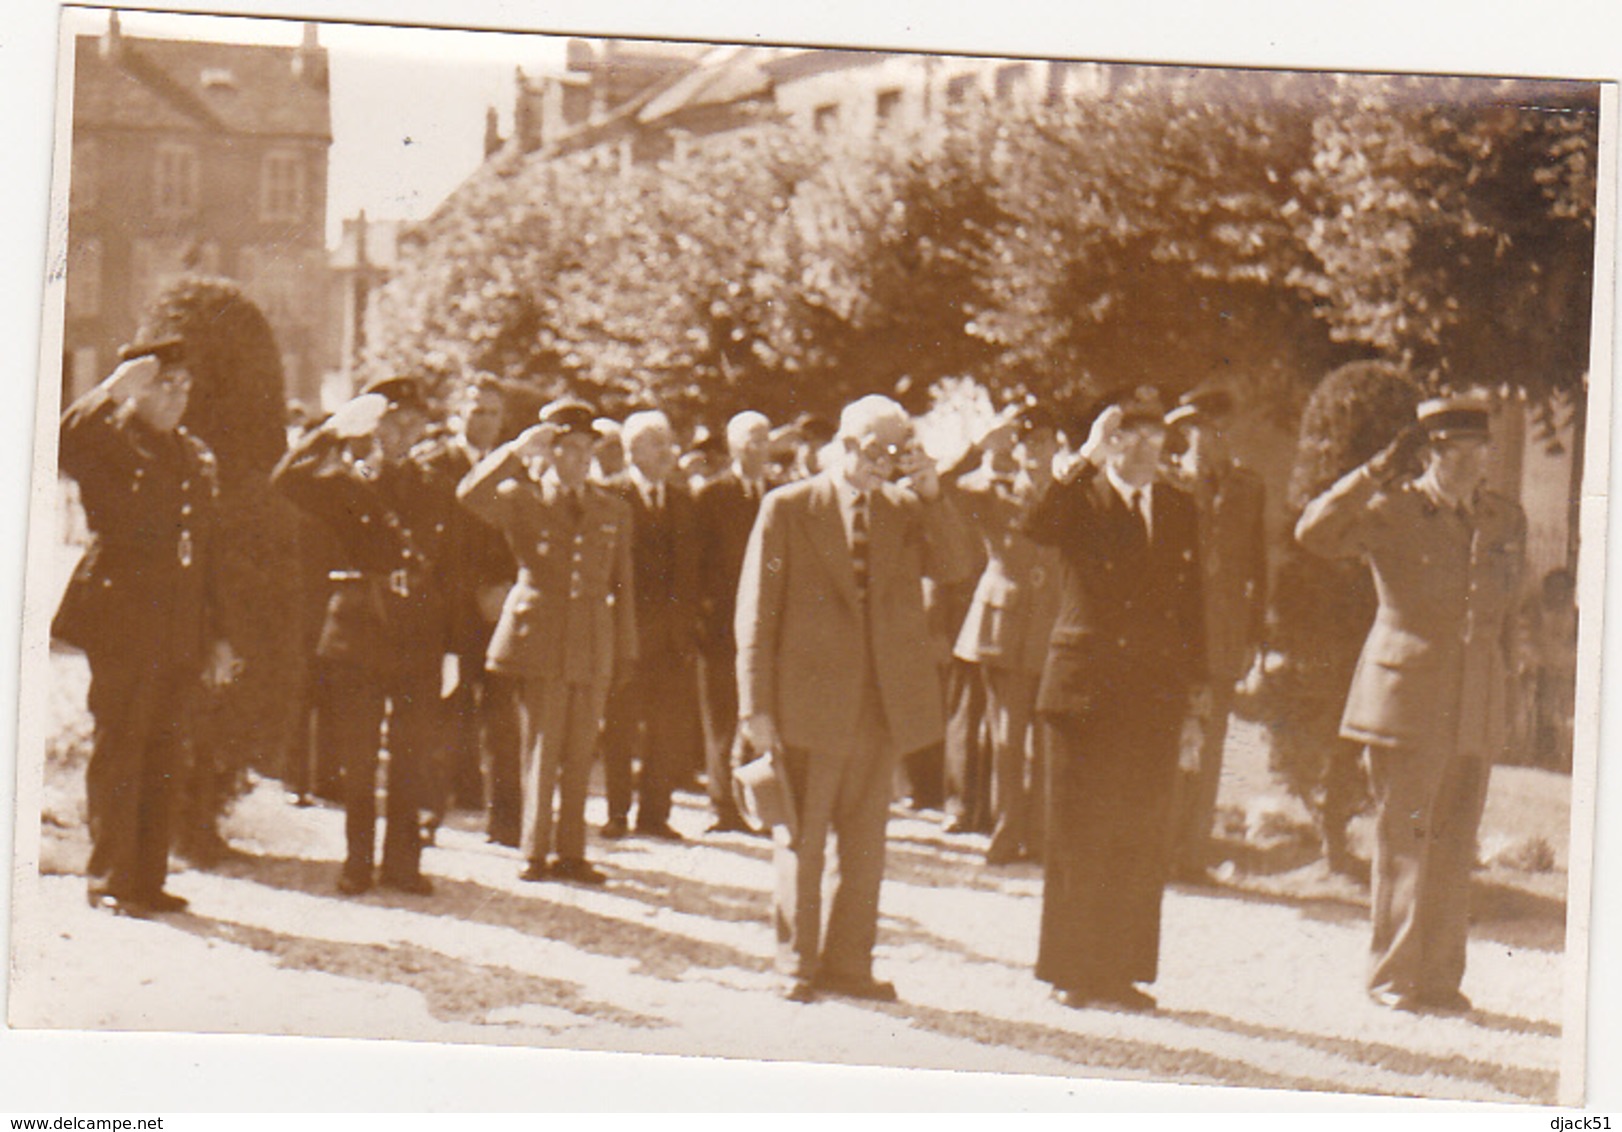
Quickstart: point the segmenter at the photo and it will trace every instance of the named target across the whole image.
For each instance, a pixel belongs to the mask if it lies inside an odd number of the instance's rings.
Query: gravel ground
[[[145,923],[93,913],[82,901],[83,830],[71,819],[75,776],[48,774],[40,869],[17,884],[10,1017],[13,1027],[359,1037],[941,1069],[1483,1101],[1553,1103],[1560,1097],[1564,910],[1564,780],[1530,770],[1496,772],[1485,836],[1524,839],[1528,813],[1561,850],[1556,870],[1535,875],[1496,867],[1480,872],[1466,989],[1478,1008],[1466,1018],[1418,1017],[1383,1011],[1366,1002],[1359,987],[1366,943],[1366,892],[1325,876],[1287,836],[1265,852],[1234,844],[1237,868],[1223,886],[1168,890],[1158,1012],[1148,1015],[1063,1009],[1031,975],[1042,882],[1038,867],[985,868],[982,837],[943,834],[938,816],[895,811],[876,967],[899,984],[901,1003],[881,1006],[833,999],[798,1007],[773,994],[767,843],[741,835],[700,838],[707,821],[699,795],[680,795],[673,823],[695,841],[681,846],[635,839],[592,847],[611,879],[604,890],[520,883],[516,852],[487,844],[471,815],[457,815],[423,862],[438,887],[433,897],[337,898],[332,887],[343,844],[339,810],[288,807],[275,781],[260,782],[227,820],[235,855],[208,871],[180,870],[171,886],[193,901],[190,914]],[[1221,802],[1236,825],[1238,804],[1268,787],[1259,732],[1236,726]]]

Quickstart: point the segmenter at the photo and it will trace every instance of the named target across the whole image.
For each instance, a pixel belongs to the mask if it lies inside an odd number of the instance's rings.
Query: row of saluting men
[[[443,444],[413,453],[428,417],[417,383],[400,377],[374,385],[296,442],[272,476],[279,489],[328,529],[336,557],[317,645],[323,741],[339,752],[346,786],[346,894],[379,885],[426,895],[419,816],[450,653],[464,657],[455,678],[477,700],[518,703],[520,770],[516,819],[525,880],[604,883],[586,856],[585,801],[592,759],[605,739],[612,835],[626,832],[633,736],[642,755],[637,829],[668,838],[670,793],[700,657],[710,785],[721,830],[744,827],[729,786],[733,764],[764,754],[792,803],[791,820],[775,823],[777,963],[795,1002],[833,993],[886,1001],[897,992],[871,971],[889,806],[901,759],[943,739],[946,666],[935,664],[925,582],[976,586],[953,654],[973,666],[995,770],[993,857],[1041,856],[1045,874],[1037,972],[1068,1005],[1145,1009],[1157,971],[1161,896],[1172,865],[1170,826],[1187,822],[1197,869],[1210,819],[1232,687],[1257,639],[1262,582],[1259,485],[1220,450],[1225,396],[1194,396],[1168,415],[1148,387],[1107,396],[1075,458],[1056,462],[1053,421],[1038,409],[1006,413],[982,444],[984,463],[942,476],[896,403],[873,395],[847,405],[819,473],[771,489],[759,458],[767,423],[754,415],[736,420],[735,471],[690,500],[673,477],[674,447],[662,417],[628,422],[629,486],[617,491],[591,481],[599,430],[591,407],[568,398],[546,406],[535,425],[484,455]],[[1491,758],[1505,738],[1495,695],[1525,532],[1518,506],[1483,490],[1488,413],[1482,404],[1428,402],[1416,427],[1308,507],[1296,536],[1319,554],[1364,556],[1374,572],[1382,606],[1349,696],[1343,733],[1366,744],[1378,805],[1371,995],[1402,1010],[1460,1008],[1468,870]],[[64,414],[60,467],[78,482],[93,538],[52,629],[89,657],[96,742],[88,772],[91,903],[135,915],[184,909],[166,889],[166,788],[192,685],[230,681],[241,665],[209,623],[213,459],[180,425],[190,387],[182,341],[137,343],[114,374]],[[442,575],[484,528],[500,535],[518,575],[455,588]],[[483,646],[448,641],[449,603],[459,592],[480,609]],[[381,863],[376,863],[375,773],[387,711],[389,774]],[[722,500],[739,521],[705,538],[679,537]],[[1179,739],[1190,714],[1203,731],[1191,775],[1179,775]],[[1171,474],[1162,458],[1168,425],[1188,430],[1189,452]],[[840,863],[824,915],[825,847],[831,832]],[[681,585],[721,584],[685,608]],[[1421,447],[1424,471],[1408,476],[1403,457]],[[960,685],[952,714],[977,714]]]

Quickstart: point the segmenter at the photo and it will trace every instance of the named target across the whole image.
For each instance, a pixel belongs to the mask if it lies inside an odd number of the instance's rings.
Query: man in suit
[[[636,833],[664,841],[682,841],[682,835],[669,824],[673,789],[692,766],[701,741],[695,693],[695,658],[698,622],[697,555],[693,501],[676,467],[679,452],[669,420],[662,411],[639,411],[628,416],[622,429],[629,465],[626,487],[620,493],[632,515],[631,545],[638,652],[610,697],[602,740],[609,816],[601,832],[608,838],[626,837],[633,795],[637,802]],[[633,779],[634,763],[641,768]]]
[[[239,665],[217,622],[212,570],[216,472],[212,451],[182,426],[192,385],[183,339],[143,338],[122,349],[121,363],[108,378],[68,408],[60,425],[59,468],[78,485],[91,541],[64,594],[52,625],[53,638],[84,652],[90,669],[88,704],[93,720],[92,750],[86,774],[86,798],[91,840],[87,896],[92,906],[133,917],[183,911],[188,901],[166,889],[172,785],[180,770],[189,721],[200,685],[218,687],[234,678]]]
[[[979,447],[994,448],[1000,435],[1012,441],[1011,454],[1017,471],[1013,476],[971,475],[958,480],[956,499],[978,534],[986,561],[955,644],[954,657],[973,667],[984,689],[994,823],[985,859],[994,866],[1041,854],[1042,842],[1042,768],[1040,732],[1033,725],[1037,688],[1057,607],[1059,566],[1058,551],[1034,542],[1023,530],[1024,519],[1052,485],[1057,425],[1051,413],[1036,405],[1000,416]]]
[[[1460,989],[1466,961],[1469,886],[1491,765],[1509,743],[1507,702],[1514,668],[1516,616],[1526,539],[1526,518],[1517,502],[1485,489],[1490,451],[1490,403],[1485,398],[1443,397],[1420,404],[1415,427],[1305,507],[1295,532],[1300,545],[1321,557],[1363,557],[1372,571],[1380,604],[1349,689],[1340,734],[1364,745],[1377,811],[1372,903],[1373,934],[1367,990],[1377,1004],[1405,1011],[1468,1011],[1472,1005]],[[1422,439],[1424,466],[1417,476],[1405,472],[1405,456]]]
[[[488,648],[487,667],[516,681],[522,713],[524,799],[520,849],[526,862],[520,877],[530,881],[559,880],[601,886],[607,877],[586,859],[585,807],[592,763],[615,670],[627,673],[637,654],[629,506],[614,493],[589,481],[597,435],[592,407],[581,401],[563,397],[542,409],[539,423],[492,452],[469,473],[456,492],[464,507],[503,532],[520,568]]]
[[[725,429],[730,465],[727,471],[704,487],[697,496],[695,514],[698,555],[699,647],[699,678],[708,790],[715,817],[709,833],[749,832],[751,828],[736,807],[731,770],[731,752],[737,726],[738,706],[733,625],[738,585],[747,544],[765,494],[774,483],[767,477],[771,424],[763,414],[748,409],[733,416]]]
[[[1224,748],[1236,685],[1250,669],[1263,636],[1266,612],[1268,563],[1264,524],[1265,488],[1260,477],[1233,458],[1228,440],[1234,400],[1225,390],[1211,388],[1188,392],[1166,418],[1169,427],[1180,432],[1186,444],[1175,471],[1176,484],[1193,497],[1198,509],[1209,692],[1192,722],[1198,737],[1197,749],[1185,752],[1194,768],[1179,771],[1173,807],[1172,876],[1201,883],[1208,879],[1211,828],[1216,806]]]
[[[959,577],[966,538],[952,504],[943,498],[933,462],[912,439],[910,422],[898,404],[884,397],[869,395],[847,406],[841,418],[836,462],[818,475],[768,493],[749,542],[740,579],[735,624],[741,726],[745,748],[777,754],[797,804],[797,836],[781,825],[774,830],[777,880],[774,899],[779,969],[790,978],[787,996],[805,1003],[824,991],[890,1002],[896,988],[872,974],[888,811],[899,756],[941,738],[941,693],[935,666],[916,663],[930,645],[921,592],[923,576]],[[821,891],[829,830],[837,840],[837,877],[824,927]]]
[[[1062,562],[1059,605],[1036,702],[1047,737],[1048,787],[1043,905],[1036,973],[1066,1006],[1152,1010],[1156,1000],[1133,984],[1153,982],[1158,972],[1161,904],[1166,877],[1166,835],[1181,727],[1204,668],[1196,510],[1190,497],[1156,478],[1166,431],[1162,408],[1152,387],[1109,394],[1091,429],[1073,477],[1044,493],[1025,521],[1030,538],[1056,548]]]
[[[437,745],[444,739],[439,692],[448,640],[446,560],[454,515],[451,485],[411,454],[428,421],[423,389],[415,378],[400,376],[376,382],[297,442],[273,471],[272,480],[298,507],[326,523],[336,540],[340,566],[328,575],[334,584],[318,648],[327,688],[321,735],[336,751],[345,777],[347,854],[337,887],[346,895],[362,894],[373,886],[376,831],[376,773],[387,711],[389,752],[385,838],[375,881],[382,886],[417,895],[431,894],[432,884],[420,872],[419,812]]]

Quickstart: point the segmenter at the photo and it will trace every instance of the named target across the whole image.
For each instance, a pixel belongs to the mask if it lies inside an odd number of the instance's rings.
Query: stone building
[[[72,146],[62,385],[64,401],[93,386],[112,366],[118,346],[131,338],[152,300],[175,278],[191,272],[225,276],[238,282],[269,318],[282,354],[289,396],[318,401],[321,373],[331,365],[324,240],[330,128],[327,52],[318,42],[315,24],[305,24],[302,44],[285,47],[126,37],[113,11],[104,34],[77,36],[74,52]]]

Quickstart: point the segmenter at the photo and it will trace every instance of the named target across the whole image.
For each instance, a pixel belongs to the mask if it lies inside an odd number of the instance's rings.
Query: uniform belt
[[[354,570],[333,570],[328,572],[328,580],[334,582],[356,582],[370,580],[375,580],[400,597],[407,597],[411,595],[410,577],[407,568],[400,568],[389,572],[366,572]]]

